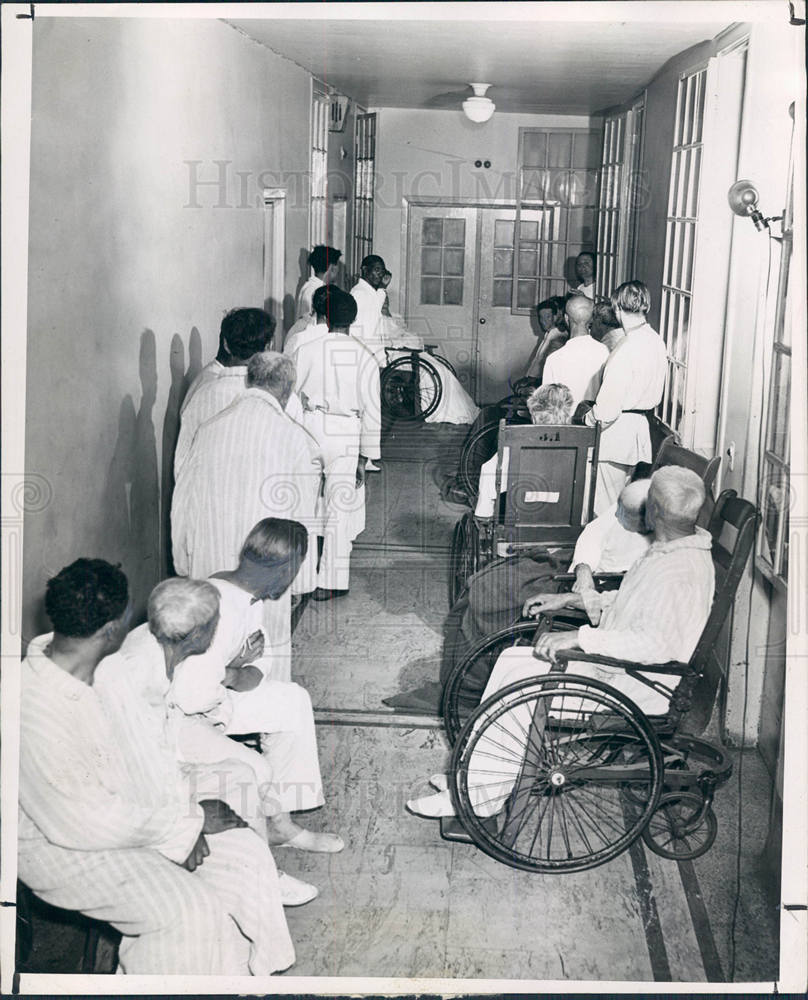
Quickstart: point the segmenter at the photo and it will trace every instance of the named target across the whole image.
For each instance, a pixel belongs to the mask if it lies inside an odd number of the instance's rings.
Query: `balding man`
[[[315,512],[320,487],[322,463],[315,439],[283,411],[295,384],[296,370],[292,359],[274,352],[263,352],[250,359],[244,393],[228,407],[199,428],[175,488],[171,511],[173,557],[177,573],[199,579],[236,566],[244,539],[257,521],[270,516],[299,520],[309,531],[309,556],[300,573],[312,577],[318,524]],[[289,680],[291,676],[291,597],[288,590],[277,602],[267,602],[265,626],[274,657],[273,679]]]
[[[384,282],[387,271],[383,258],[372,253],[362,260],[360,272],[361,276],[350,292],[357,304],[357,316],[350,328],[350,334],[362,343],[373,353],[379,367],[385,367],[386,361],[382,329],[382,309],[386,299]]]
[[[543,382],[562,384],[569,388],[573,398],[573,409],[584,399],[594,400],[600,387],[602,369],[609,356],[608,349],[590,335],[590,326],[593,310],[593,302],[583,294],[577,294],[570,297],[565,306],[565,313],[570,334],[566,344],[549,356],[544,365]]]
[[[576,290],[590,299],[594,300],[595,294],[595,257],[593,253],[586,251],[577,254],[575,264],[575,273],[579,283]]]
[[[704,483],[694,471],[670,465],[654,472],[649,488],[646,517],[654,536],[650,546],[625,575],[619,590],[600,593],[590,590],[564,595],[538,595],[526,603],[525,613],[538,616],[541,612],[572,608],[585,610],[592,624],[569,631],[541,634],[534,648],[513,646],[500,655],[483,694],[482,701],[507,685],[550,671],[560,650],[575,650],[648,664],[689,661],[711,611],[715,583],[710,534],[695,524],[705,499]],[[525,715],[515,711],[498,737],[497,761],[512,760],[513,776],[494,789],[484,773],[485,740],[480,740],[478,761],[472,756],[469,769],[469,794],[478,803],[481,816],[498,813],[512,788],[525,748],[524,734],[531,726],[531,710],[525,706]],[[666,695],[617,667],[571,660],[567,669],[572,674],[603,681],[629,697],[646,714],[665,714],[679,677],[646,671],[642,675],[667,691]],[[412,811],[429,816],[450,815],[453,809],[447,792],[408,803]],[[497,769],[504,773],[509,764]]]
[[[664,342],[647,322],[647,313],[650,306],[650,295],[644,282],[630,281],[621,285],[611,295],[611,305],[617,318],[626,334],[625,338],[611,354],[603,370],[601,386],[592,409],[585,417],[586,423],[591,426],[600,421],[601,431],[595,500],[595,513],[599,513],[611,506],[639,462],[650,462],[652,458],[650,432],[647,415],[661,401],[667,372],[667,355]]]

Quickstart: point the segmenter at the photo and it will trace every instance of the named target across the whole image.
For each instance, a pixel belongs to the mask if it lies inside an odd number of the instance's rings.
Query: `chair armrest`
[[[579,649],[566,649],[557,651],[557,660],[567,663],[571,660],[583,662],[589,662],[631,671],[662,673],[681,676],[687,673],[690,669],[688,664],[676,661],[654,664],[643,664],[632,661],[611,657],[600,654],[587,653]]]
[[[621,584],[625,574],[623,573],[594,573],[593,578],[597,584],[606,589],[615,589]],[[576,573],[561,573],[553,575],[553,580],[560,583],[574,583],[576,579]]]

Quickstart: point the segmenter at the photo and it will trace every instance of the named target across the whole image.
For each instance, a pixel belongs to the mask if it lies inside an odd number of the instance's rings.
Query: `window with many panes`
[[[372,252],[373,240],[373,210],[376,138],[376,113],[357,113],[355,132],[354,201],[353,222],[353,270],[358,272],[361,260]]]
[[[598,171],[601,144],[599,131],[584,129],[545,129],[523,128],[520,132],[519,161],[519,196],[513,242],[508,249],[503,242],[494,251],[511,251],[511,273],[507,274],[507,258],[504,252],[495,257],[493,304],[505,304],[506,291],[510,292],[508,303],[514,313],[527,313],[540,301],[552,295],[566,293],[573,278],[572,263],[581,250],[593,251],[595,247],[595,215],[597,203]]]
[[[642,133],[644,117],[644,97],[625,111],[606,116],[604,126],[597,218],[597,257],[596,292],[599,296],[608,297],[613,289],[633,276],[635,234],[641,193]]]
[[[680,431],[684,420],[690,322],[701,172],[703,127],[707,70],[703,68],[679,79],[666,228],[666,237],[660,311],[660,333],[665,343],[668,356],[668,373],[659,412],[662,420],[675,431]]]
[[[769,377],[767,417],[765,429],[760,509],[761,519],[758,540],[758,561],[766,573],[783,583],[787,583],[789,550],[790,410],[792,300],[789,281],[793,238],[792,230],[793,210],[793,161],[792,157],[788,197],[783,220],[783,236],[780,245],[780,261],[770,373]]]
[[[428,217],[423,219],[421,237],[421,278],[420,301],[422,305],[463,305],[465,261],[465,219]]]
[[[330,117],[330,107],[328,95],[320,82],[315,80],[313,84],[311,124],[311,179],[309,229],[309,241],[311,246],[325,243],[327,238],[327,183],[328,161],[328,128]]]

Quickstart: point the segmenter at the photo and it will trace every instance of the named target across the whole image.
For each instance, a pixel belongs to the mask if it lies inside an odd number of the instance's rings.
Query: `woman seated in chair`
[[[541,386],[532,392],[526,402],[533,425],[562,425],[571,423],[573,400],[571,392],[566,386],[556,383]],[[498,455],[495,455],[483,464],[480,471],[478,497],[474,513],[476,518],[486,520],[494,516],[497,501],[496,478]],[[509,448],[504,448],[502,460],[500,493],[506,492],[509,461]]]
[[[650,481],[646,516],[654,538],[646,553],[631,567],[617,591],[558,594],[539,594],[525,602],[525,613],[535,615],[567,608],[585,609],[592,624],[571,630],[541,634],[535,647],[508,647],[499,657],[483,694],[483,702],[501,688],[553,670],[560,650],[580,649],[584,652],[631,661],[636,664],[688,663],[710,615],[715,583],[710,533],[695,524],[705,498],[704,482],[692,470],[670,466],[656,471]],[[469,766],[469,793],[475,802],[473,786],[479,784],[479,815],[492,815],[500,810],[511,789],[524,757],[524,734],[530,727],[530,708],[521,706],[528,715],[521,719],[517,708],[503,722],[497,751],[499,772],[512,769],[514,779],[501,782],[495,790]],[[675,675],[648,672],[645,676],[670,690],[666,696],[616,666],[571,660],[569,673],[602,681],[631,698],[645,714],[665,714],[678,679]],[[417,814],[435,817],[454,813],[448,790],[440,790],[437,794],[409,801],[406,807]],[[441,785],[443,781],[436,777],[432,784]]]

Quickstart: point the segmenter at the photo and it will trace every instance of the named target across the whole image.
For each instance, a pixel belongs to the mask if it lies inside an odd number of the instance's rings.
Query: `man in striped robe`
[[[317,550],[316,539],[318,524],[316,509],[323,468],[316,441],[283,411],[295,383],[296,371],[292,359],[274,352],[255,354],[248,366],[245,391],[233,403],[200,427],[174,489],[171,517],[174,566],[178,574],[200,579],[237,566],[243,541],[257,522],[269,516],[300,521],[309,531],[309,555],[300,573],[312,573]],[[289,590],[279,600],[265,603],[266,615],[264,625],[273,658],[272,680],[291,680],[291,600]]]

